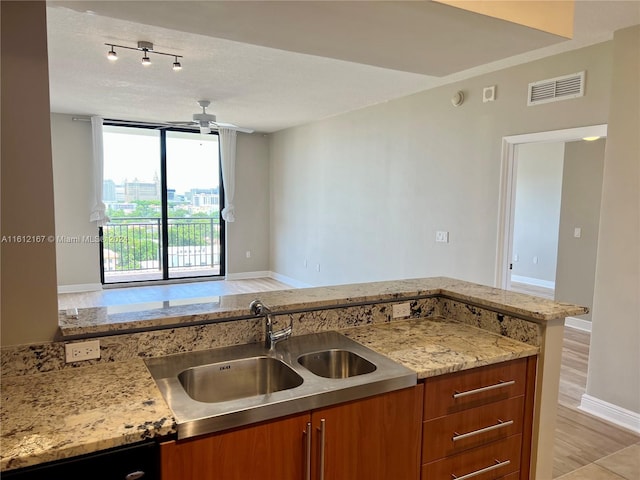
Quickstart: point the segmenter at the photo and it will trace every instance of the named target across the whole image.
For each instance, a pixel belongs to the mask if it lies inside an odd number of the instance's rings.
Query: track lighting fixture
[[[159,52],[154,50],[153,43],[145,41],[138,41],[137,47],[130,47],[121,45],[106,43],[104,44],[110,47],[107,57],[109,60],[114,61],[118,59],[117,53],[115,51],[115,47],[131,50],[135,50],[143,52],[143,56],[141,62],[143,66],[150,66],[152,63],[149,54],[154,54],[174,57],[173,70],[176,71],[183,69],[180,60],[183,56],[170,53]]]

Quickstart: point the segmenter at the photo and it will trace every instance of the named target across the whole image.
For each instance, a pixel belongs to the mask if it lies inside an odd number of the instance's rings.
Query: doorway
[[[511,272],[513,267],[514,249],[513,251],[514,240],[515,210],[517,179],[517,154],[519,145],[580,141],[586,138],[607,137],[607,124],[584,127],[503,137],[502,150],[501,188],[499,206],[498,236],[495,275],[495,287],[511,290]]]
[[[514,217],[512,251],[510,266],[509,289],[551,299],[555,299],[555,283],[557,264],[563,181],[563,171],[565,155],[565,142],[543,142],[516,144],[515,149],[515,163],[514,167],[515,181]]]

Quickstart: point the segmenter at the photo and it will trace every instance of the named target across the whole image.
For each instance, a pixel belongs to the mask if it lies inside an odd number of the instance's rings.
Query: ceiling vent
[[[528,98],[527,105],[529,106],[569,99],[584,96],[584,87],[585,71],[531,83],[528,86]]]

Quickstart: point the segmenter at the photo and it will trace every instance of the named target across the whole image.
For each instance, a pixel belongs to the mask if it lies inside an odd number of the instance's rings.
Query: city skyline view
[[[103,138],[104,154],[104,172],[103,177],[105,181],[112,180],[115,185],[124,186],[125,182],[154,183],[155,179],[159,179],[161,174],[160,161],[160,133],[156,130],[126,127],[105,126]],[[193,189],[219,189],[218,135],[202,135],[195,133],[167,131],[167,188],[174,191],[178,195],[183,195]]]

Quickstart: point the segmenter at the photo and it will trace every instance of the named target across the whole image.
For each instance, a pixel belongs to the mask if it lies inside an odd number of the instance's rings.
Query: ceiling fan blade
[[[254,132],[254,130],[237,126],[238,125],[227,123],[221,122],[217,122],[214,124],[218,127],[227,128],[235,130],[243,133],[247,133],[249,134]]]
[[[173,125],[186,125],[190,126],[195,124],[195,122],[191,121],[167,121],[169,122],[165,122],[165,123]]]

